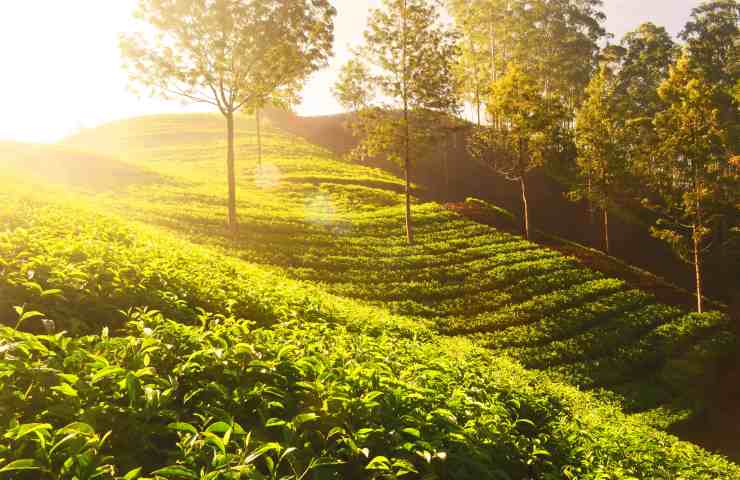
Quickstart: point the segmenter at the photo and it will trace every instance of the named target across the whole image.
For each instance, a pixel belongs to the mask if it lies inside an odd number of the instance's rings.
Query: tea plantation
[[[107,125],[69,139],[66,146],[25,153],[23,145],[4,156],[0,210],[0,324],[0,433],[0,478],[168,478],[322,479],[327,478],[665,478],[739,478],[740,468],[646,424],[650,415],[626,415],[622,406],[579,391],[578,386],[624,402],[630,411],[692,412],[702,408],[701,384],[710,380],[717,361],[735,347],[728,319],[719,313],[690,314],[586,268],[574,259],[465,219],[431,202],[414,206],[418,242],[408,247],[402,234],[401,181],[383,172],[338,161],[317,147],[268,128],[262,167],[258,167],[252,126],[248,118],[238,121],[239,235],[234,240],[225,227],[225,172],[221,119],[210,115],[155,116]],[[62,152],[84,151],[89,167],[64,171],[44,167]],[[125,182],[95,182],[106,175],[108,162],[126,168]]]

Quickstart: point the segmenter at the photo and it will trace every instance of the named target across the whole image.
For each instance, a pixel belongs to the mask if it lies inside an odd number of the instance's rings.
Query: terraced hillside
[[[433,203],[416,205],[417,243],[407,246],[403,237],[401,181],[382,172],[337,161],[325,151],[273,129],[266,130],[264,166],[257,168],[253,126],[244,118],[238,126],[238,208],[241,226],[239,237],[233,242],[225,227],[225,178],[221,119],[216,116],[190,116],[153,117],[108,125],[70,139],[67,144],[114,156],[118,152],[122,160],[155,172],[168,180],[157,184],[143,184],[98,199],[132,218],[167,227],[203,243],[218,244],[240,258],[281,268],[294,278],[318,283],[329,292],[385,308],[395,313],[430,320],[444,334],[474,338],[479,344],[513,357],[529,367],[546,370],[586,388],[602,388],[622,394],[632,412],[670,406],[677,417],[663,409],[654,417],[664,426],[702,407],[703,392],[711,387],[714,363],[735,346],[728,319],[717,313],[698,315],[658,303],[650,296],[622,282],[585,268],[575,259],[465,219]]]
[[[402,317],[328,294],[319,288],[188,242],[155,228],[137,225],[117,216],[102,214],[89,201],[38,185],[20,186],[17,178],[1,177],[7,188],[0,191],[0,312],[17,307],[0,332],[0,479],[129,479],[254,478],[258,479],[401,478],[568,478],[733,479],[740,475],[739,467],[657,430],[582,392],[526,370],[465,340],[438,336],[424,321]]]
[[[97,337],[30,337],[4,328],[0,356],[13,344],[40,369],[58,370],[59,388],[38,390],[19,381],[30,373],[21,362],[2,369],[5,385],[25,385],[7,390],[6,414],[21,410],[26,420],[39,417],[57,428],[107,395],[115,399],[116,422],[105,423],[109,410],[96,411],[84,418],[101,433],[112,430],[115,445],[131,445],[123,426],[134,420],[159,425],[151,441],[116,461],[120,468],[134,468],[136,455],[150,456],[148,472],[164,457],[184,466],[186,453],[173,453],[171,423],[186,422],[186,438],[210,452],[207,432],[232,436],[237,427],[212,426],[218,419],[255,433],[258,443],[277,442],[274,465],[287,448],[297,447],[302,459],[289,468],[310,470],[311,459],[343,462],[339,475],[402,475],[404,471],[477,478],[523,478],[734,478],[735,467],[645,426],[648,415],[625,417],[615,409],[540,375],[522,370],[499,354],[512,357],[557,379],[588,387],[605,387],[610,398],[624,396],[632,411],[654,411],[668,424],[682,409],[688,415],[702,407],[701,385],[710,382],[715,361],[734,347],[727,319],[718,314],[694,315],[655,302],[650,296],[585,268],[573,259],[460,217],[436,204],[415,205],[417,244],[404,244],[400,181],[381,172],[339,162],[320,149],[268,128],[263,167],[257,168],[250,121],[242,118],[238,125],[239,236],[232,240],[226,229],[222,124],[216,115],[149,117],[105,126],[70,139],[65,148],[84,149],[101,163],[125,164],[132,172],[127,182],[98,189],[80,188],[71,201],[49,201],[62,195],[53,187],[3,191],[0,293],[1,321],[12,326],[18,321],[41,333],[47,324],[27,312],[38,310],[75,335],[93,333]],[[258,405],[244,418],[242,393],[259,386]],[[66,394],[79,400],[76,411],[48,409]],[[263,343],[251,356],[256,377],[238,375],[250,363],[239,355]],[[0,459],[18,447],[12,434],[0,448]],[[104,325],[126,337],[115,341],[97,331]],[[279,370],[278,381],[263,378],[267,367]],[[147,351],[150,342],[167,354],[159,357]],[[340,416],[329,399],[343,397]],[[203,454],[186,468],[203,467]],[[219,359],[217,364],[190,361],[200,358]],[[158,373],[175,370],[175,381]],[[78,362],[92,351],[94,362]],[[77,172],[64,179],[74,187]],[[22,161],[12,169],[28,173]],[[454,463],[437,462],[449,453]],[[243,392],[228,400],[225,391]],[[147,393],[139,406],[136,392]],[[172,235],[205,245],[195,246]]]

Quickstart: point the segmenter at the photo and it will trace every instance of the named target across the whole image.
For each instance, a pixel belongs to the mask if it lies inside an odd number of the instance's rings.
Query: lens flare
[[[258,188],[267,189],[277,188],[281,180],[282,173],[277,165],[271,164],[264,164],[255,168],[254,179],[255,184]]]

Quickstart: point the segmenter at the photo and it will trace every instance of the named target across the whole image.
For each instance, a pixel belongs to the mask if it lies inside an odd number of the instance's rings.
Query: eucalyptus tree
[[[667,76],[670,68],[674,63],[680,53],[679,47],[664,28],[648,22],[643,24],[623,37],[621,44],[623,51],[617,70],[617,83],[615,93],[622,103],[625,126],[629,131],[628,137],[630,141],[628,145],[627,154],[633,167],[645,175],[655,175],[655,145],[657,141],[653,120],[656,114],[667,107],[658,94],[658,87]]]
[[[446,0],[447,8],[455,20],[457,30],[460,35],[459,45],[461,53],[455,73],[458,78],[462,96],[474,109],[477,127],[483,124],[482,114],[485,109],[483,102],[490,92],[490,86],[503,72],[507,58],[506,47],[506,38],[511,30],[508,20],[507,0]]]
[[[601,10],[602,0],[447,0],[448,9],[462,35],[463,40],[460,45],[466,68],[461,68],[462,79],[468,99],[477,97],[479,92],[485,93],[490,87],[505,71],[510,62],[516,63],[529,74],[539,79],[544,93],[560,96],[564,104],[573,110],[577,107],[582,97],[582,93],[598,64],[599,44],[606,34],[602,24],[606,18]]]
[[[730,95],[740,75],[740,3],[736,0],[712,0],[701,4],[692,10],[691,18],[679,36],[685,41],[695,68],[700,68],[708,80],[714,83],[719,87],[719,91]]]
[[[740,84],[740,3],[736,0],[710,0],[693,9],[691,17],[680,36],[686,43],[693,69],[698,69],[715,86],[713,99],[720,116],[720,120],[731,141],[730,149],[736,154],[740,149],[740,103],[736,95],[736,90]],[[717,203],[724,205],[727,214],[721,217],[714,236],[714,241],[726,246],[733,237],[732,230],[732,222],[728,221],[729,214],[737,210],[733,202],[734,190],[729,186],[715,192]],[[723,178],[729,178],[733,173],[727,163],[721,165]],[[723,265],[727,265],[732,252],[724,247],[721,251],[724,258]],[[735,267],[740,267],[736,261]]]
[[[121,36],[120,47],[132,83],[148,90],[150,94],[213,106],[225,116],[227,136],[228,221],[233,233],[237,230],[234,122],[235,114],[244,108],[254,110],[281,88],[298,83],[325,64],[332,51],[334,7],[327,0],[155,0],[139,0],[135,15],[143,23],[141,31]]]
[[[730,164],[733,155],[729,131],[724,127],[720,112],[717,108],[714,100],[720,87],[707,77],[704,70],[694,67],[688,52],[681,57],[659,89],[660,98],[669,106],[655,117],[655,124],[658,140],[658,166],[659,174],[649,178],[652,196],[644,202],[661,216],[652,232],[655,236],[668,242],[681,257],[694,266],[697,303],[697,311],[703,311],[703,257],[711,245],[707,240],[719,218],[727,212],[717,202],[719,190],[730,181],[733,185],[731,202],[737,203],[740,196],[740,185],[735,177],[726,174],[732,171]]]
[[[564,125],[568,115],[559,97],[551,94],[543,94],[542,84],[516,64],[510,64],[505,74],[492,85],[491,93],[488,103],[491,113],[500,120],[498,124],[487,128],[482,142],[492,142],[491,148],[483,148],[491,154],[478,157],[483,160],[495,171],[509,180],[519,182],[522,202],[523,233],[526,239],[530,238],[529,204],[527,194],[527,175],[532,169],[541,166],[561,141]]]
[[[597,74],[593,77],[586,90],[586,98],[577,112],[576,123],[577,169],[584,182],[571,193],[572,198],[586,198],[590,205],[599,205],[602,210],[603,246],[605,253],[610,254],[609,219],[609,210],[614,196],[620,187],[624,185],[629,172],[629,164],[625,150],[627,141],[623,106],[617,93],[617,78],[608,65],[603,65]]]
[[[603,0],[517,0],[512,3],[512,10],[518,30],[512,40],[514,44],[511,49],[515,59],[533,75],[539,78],[546,93],[559,95],[570,109],[575,110],[581,101],[583,92],[598,64],[600,49],[599,43],[607,35],[602,25],[606,18],[601,9]]]
[[[411,207],[411,171],[413,159],[426,154],[435,143],[435,124],[441,116],[458,112],[457,87],[452,74],[458,53],[456,34],[442,22],[437,2],[430,0],[383,0],[380,7],[371,11],[362,47],[358,48],[353,59],[344,66],[334,90],[338,101],[347,108],[355,110],[356,116],[350,125],[361,142],[356,151],[368,156],[384,155],[402,165],[405,178],[405,222],[407,241],[413,244],[413,227]]]

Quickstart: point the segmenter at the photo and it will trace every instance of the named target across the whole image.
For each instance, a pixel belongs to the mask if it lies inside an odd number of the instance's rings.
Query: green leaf
[[[80,422],[74,422],[61,429],[58,433],[73,433],[85,435],[94,435],[95,431],[92,426],[86,423]]]
[[[213,433],[209,432],[204,432],[203,436],[207,438],[206,443],[212,444],[214,446],[222,453],[226,453],[226,447],[223,441],[220,437]]]
[[[125,475],[124,476],[122,480],[135,480],[139,478],[142,470],[142,467],[138,467],[130,471]]]
[[[90,381],[93,384],[97,383],[97,382],[106,378],[114,376],[126,371],[122,368],[114,366],[109,366],[104,368],[103,368],[97,372],[93,375]]]
[[[198,480],[199,476],[193,471],[183,466],[179,465],[172,465],[152,472],[152,475],[157,476],[161,476],[169,479],[178,480],[184,480],[182,479],[191,480]]]
[[[368,403],[372,402],[383,395],[383,392],[377,391],[373,391],[364,395],[362,398],[363,403]]]
[[[421,434],[419,430],[415,428],[410,427],[406,427],[401,430],[403,432],[418,439],[421,438]]]
[[[129,403],[133,406],[138,398],[141,387],[139,379],[130,371],[126,376],[126,387],[129,399]]]
[[[167,424],[167,428],[176,431],[181,432],[185,432],[189,433],[193,435],[197,435],[198,433],[197,429],[192,425],[188,423],[182,422],[177,422],[173,423]]]
[[[0,468],[0,473],[16,471],[20,471],[39,470],[42,468],[34,459],[20,459],[12,462],[6,465],[2,468]]]
[[[407,460],[403,459],[395,459],[392,465],[396,471],[396,475],[404,475],[410,473],[419,473],[415,466]]]
[[[256,449],[248,455],[244,461],[245,464],[249,464],[253,462],[257,459],[269,452],[274,451],[278,452],[282,449],[281,445],[275,442],[267,443]]]
[[[214,433],[223,434],[228,431],[231,427],[231,425],[225,422],[215,422],[208,427],[206,431]]]
[[[311,412],[311,413],[300,414],[295,417],[292,422],[296,427],[300,426],[306,423],[317,420],[320,417],[315,413]]]
[[[16,439],[14,440],[19,440],[22,438],[35,432],[47,431],[52,429],[52,425],[44,423],[30,423],[20,425],[12,432],[7,433],[5,437]]]
[[[533,456],[549,456],[551,455],[548,451],[541,449],[535,449],[532,453]]]
[[[49,290],[44,290],[41,294],[42,297],[53,296],[54,296],[58,295],[62,293],[62,290],[58,289],[47,289]]]
[[[327,440],[337,435],[346,435],[346,430],[342,427],[338,426],[332,428],[327,435]]]
[[[80,380],[78,376],[73,374],[57,373],[57,376],[61,379],[70,384],[73,384]]]
[[[63,395],[70,397],[78,397],[78,391],[68,384],[65,383],[61,385],[53,387],[51,389],[60,393]]]
[[[265,424],[266,427],[281,427],[287,425],[287,422],[283,420],[276,418],[269,418]]]
[[[371,460],[365,468],[367,470],[390,471],[390,462],[388,458],[384,456],[376,456]]]

